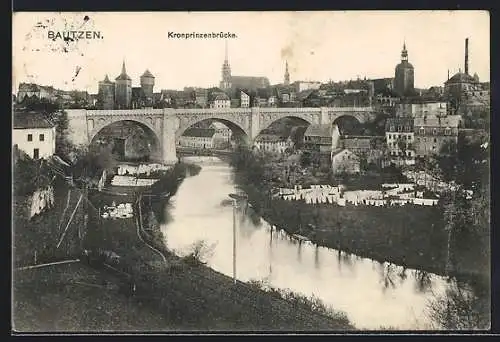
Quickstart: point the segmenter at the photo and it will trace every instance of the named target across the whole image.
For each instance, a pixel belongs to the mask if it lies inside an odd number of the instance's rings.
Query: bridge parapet
[[[319,113],[321,110],[321,108],[315,107],[280,107],[276,108],[272,107],[259,107],[258,109],[260,113],[271,113],[269,114],[276,113]]]
[[[203,109],[197,108],[193,109],[171,109],[168,113],[179,115],[213,114],[232,114],[230,113],[239,114],[251,114],[251,108],[205,108]]]
[[[324,107],[326,108],[328,112],[374,112],[375,110],[373,107],[369,106],[365,107]]]
[[[124,116],[131,115],[129,116],[148,115],[163,115],[163,109],[143,108],[141,109],[134,109],[112,110],[87,110],[86,113],[87,117],[102,116]]]

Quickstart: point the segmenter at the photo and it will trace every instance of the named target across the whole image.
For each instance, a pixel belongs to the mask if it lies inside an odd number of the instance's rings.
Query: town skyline
[[[459,11],[367,12],[281,12],[267,13],[255,12],[233,13],[89,13],[89,20],[83,20],[82,14],[15,13],[13,20],[13,90],[15,94],[20,83],[30,82],[66,90],[76,89],[96,93],[98,84],[107,74],[112,81],[119,75],[124,60],[133,86],[138,86],[140,77],[147,68],[155,77],[155,90],[218,86],[221,79],[221,69],[224,58],[225,39],[168,39],[168,32],[189,33],[231,32],[236,34],[238,38],[228,40],[228,55],[233,75],[269,77],[271,84],[282,84],[287,60],[289,67],[291,81],[342,81],[359,78],[372,78],[394,77],[394,68],[400,62],[402,46],[406,43],[410,62],[415,68],[415,88],[424,88],[443,85],[447,78],[448,69],[451,76],[464,68],[464,40],[469,37],[469,72],[478,74],[481,81],[489,81],[489,17],[486,11]],[[77,30],[94,30],[102,33],[103,38],[76,42],[52,41],[47,38],[48,31]],[[346,27],[355,28],[340,36],[331,33]],[[132,19],[142,24],[138,26],[128,24]],[[254,30],[255,22],[260,26]]]

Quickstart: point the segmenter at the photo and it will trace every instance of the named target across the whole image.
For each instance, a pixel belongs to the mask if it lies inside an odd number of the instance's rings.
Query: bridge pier
[[[172,116],[164,115],[163,118],[162,142],[161,144],[162,150],[162,159],[163,163],[168,164],[174,164],[177,162],[176,149],[176,135],[175,135],[177,127],[176,126],[176,117]]]

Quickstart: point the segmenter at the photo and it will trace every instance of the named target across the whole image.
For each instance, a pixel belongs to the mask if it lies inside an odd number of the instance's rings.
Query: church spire
[[[403,49],[401,53],[401,60],[404,61],[408,61],[408,53],[406,47],[406,43],[404,40]]]
[[[222,79],[220,85],[221,89],[227,89],[231,87],[231,70],[228,59],[228,43],[226,39],[225,44],[225,57],[224,62],[222,68]]]
[[[286,60],[286,64],[284,78],[284,85],[289,85],[290,80],[290,76],[288,68],[288,63]]]
[[[126,70],[125,64],[125,60],[123,59],[122,65],[122,69],[120,75],[114,80],[131,80],[131,78],[127,75]]]

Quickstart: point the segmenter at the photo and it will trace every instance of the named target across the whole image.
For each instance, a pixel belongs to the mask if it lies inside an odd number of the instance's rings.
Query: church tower
[[[121,74],[115,79],[115,98],[117,109],[125,109],[130,107],[132,94],[131,79],[126,73],[125,62],[123,61]]]
[[[396,66],[395,71],[394,85],[394,89],[398,96],[402,97],[409,96],[413,95],[414,91],[414,68],[408,61],[408,53],[405,42],[403,45],[403,49],[401,53],[401,62]]]
[[[288,63],[286,60],[286,67],[284,77],[284,85],[288,86],[290,83],[290,76],[288,68]]]
[[[220,88],[225,90],[231,88],[231,70],[228,59],[228,51],[227,40],[225,43],[225,57],[224,62],[222,68],[222,79],[220,83]]]

